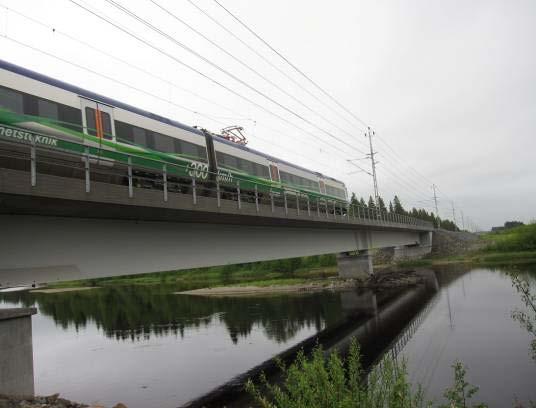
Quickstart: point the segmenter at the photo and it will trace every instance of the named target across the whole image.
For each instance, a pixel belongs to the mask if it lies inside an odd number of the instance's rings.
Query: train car
[[[133,164],[141,165],[148,170],[137,174],[138,186],[150,188],[156,185],[155,176],[150,169],[161,170],[162,163],[168,163],[167,171],[172,181],[187,184],[193,179],[208,185],[218,182],[230,191],[239,186],[244,191],[260,190],[260,194],[267,193],[304,195],[325,201],[329,200],[347,203],[346,188],[342,182],[258,151],[232,142],[219,135],[172,120],[40,74],[4,61],[0,60],[0,138],[27,143],[41,144],[56,150],[61,159],[61,152],[74,152],[91,155],[93,165],[113,168],[124,166],[126,154]]]

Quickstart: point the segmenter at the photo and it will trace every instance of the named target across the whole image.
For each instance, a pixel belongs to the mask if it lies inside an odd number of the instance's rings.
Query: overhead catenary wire
[[[317,83],[294,64],[280,52],[277,50],[262,37],[258,34],[227,8],[218,0],[213,0],[214,2],[243,27],[255,37],[269,48],[273,52],[277,55],[283,60],[291,67],[297,72],[305,78],[325,95],[327,96],[341,108],[353,117],[361,124],[368,127],[367,123],[360,118],[334,98],[330,94],[317,84]],[[418,174],[415,170],[411,167],[412,170]],[[388,144],[384,142],[386,145]]]
[[[109,24],[145,45],[151,48],[174,61],[180,65],[192,71],[236,96],[250,103],[260,109],[288,124],[304,133],[309,135],[315,139],[344,154],[347,154],[347,152],[327,142],[313,133],[309,132],[293,122],[282,116],[274,112],[262,105],[243,95],[226,85],[216,80],[208,75],[186,63],[169,53],[151,43],[118,24],[114,22],[109,18],[104,16],[73,0],[67,0],[101,20]]]
[[[187,0],[192,6],[209,19],[216,25],[222,29],[256,55],[272,68],[284,76],[318,102],[349,124],[354,126],[355,122],[353,122],[335,108],[326,103],[324,99],[320,98],[291,76],[284,71],[263,55],[256,49],[242,39],[235,33],[220,22],[204,9],[202,8],[192,0]],[[362,130],[366,130],[366,126],[359,125],[362,126]]]
[[[299,68],[283,55],[272,46],[258,34],[234,14],[217,0],[212,0],[242,26],[270,49],[276,54],[297,72],[306,79],[338,106],[345,111],[361,124],[367,128],[370,126],[367,123],[352,112],[319,85]]]
[[[171,11],[154,0],[147,0],[165,13],[182,24],[215,47],[234,61],[235,61],[252,73],[268,83],[285,95],[302,106],[310,112],[322,119],[327,123],[342,132],[351,137],[353,137],[353,135],[317,111],[313,109],[295,96],[255,69],[241,59],[237,57],[208,37],[199,30],[188,23]],[[112,0],[107,0],[115,5],[119,4]]]
[[[238,116],[236,117],[225,117],[217,115],[209,115],[204,112],[203,116],[210,116],[211,118],[224,119],[232,119],[248,121],[253,121],[253,119],[243,116],[243,114],[215,101],[205,97],[191,90],[185,88],[170,80],[157,75],[153,72],[138,66],[117,56],[107,52],[102,49],[60,30],[55,27],[48,25],[26,14],[0,3],[0,6],[21,17],[54,33],[54,35],[59,35],[90,49],[95,52],[96,52],[146,75],[156,79],[184,92],[194,96],[206,102],[207,102]],[[202,113],[195,111],[195,113]]]
[[[318,130],[329,137],[350,148],[362,153],[364,152],[355,147],[355,146],[348,143],[331,132],[323,128],[292,109],[279,102],[264,92],[258,89],[204,56],[154,25],[114,0],[104,0],[107,2],[152,30],[180,47],[234,80],[267,100],[293,116]],[[73,0],[68,0],[76,4],[78,4]]]

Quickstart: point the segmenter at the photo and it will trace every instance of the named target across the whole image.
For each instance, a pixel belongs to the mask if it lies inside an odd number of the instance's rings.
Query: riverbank
[[[6,396],[0,395],[0,407],[5,408],[40,408],[44,407],[51,408],[104,408],[97,405],[92,405],[92,406],[68,400],[60,397],[58,393],[50,396],[30,396],[22,397]],[[127,408],[122,404],[118,404],[113,408]]]
[[[203,288],[178,292],[175,293],[181,295],[204,296],[215,296],[219,297],[232,296],[250,296],[272,294],[278,294],[290,292],[312,292],[326,290],[342,290],[354,288],[361,289],[385,289],[397,287],[404,287],[416,285],[422,281],[422,277],[414,271],[410,270],[400,270],[374,275],[365,280],[361,280],[332,278],[327,279],[310,281],[305,283],[283,284],[277,280],[271,284],[262,286],[254,285],[220,286]]]

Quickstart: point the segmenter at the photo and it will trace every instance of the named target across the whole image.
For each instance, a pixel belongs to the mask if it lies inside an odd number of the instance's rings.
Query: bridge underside
[[[356,251],[377,248],[420,244],[428,239],[430,232],[376,230],[368,228],[326,228],[223,224],[125,220],[4,214],[0,216],[2,228],[2,242],[0,250],[0,285],[6,286],[80,279],[183,269],[303,256]]]

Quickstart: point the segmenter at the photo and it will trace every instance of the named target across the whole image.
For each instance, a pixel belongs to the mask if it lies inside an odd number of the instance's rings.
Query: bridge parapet
[[[314,194],[305,193],[245,178],[234,177],[232,185],[219,174],[206,173],[206,180],[201,180],[199,170],[176,169],[178,165],[160,160],[85,146],[78,143],[61,141],[72,147],[59,152],[48,144],[36,144],[34,139],[8,140],[0,139],[0,212],[28,214],[157,220],[161,219],[197,222],[253,224],[290,225],[324,224],[351,228],[356,226],[379,229],[397,229],[419,231],[429,231],[433,229],[431,223],[406,216],[355,205]]]

